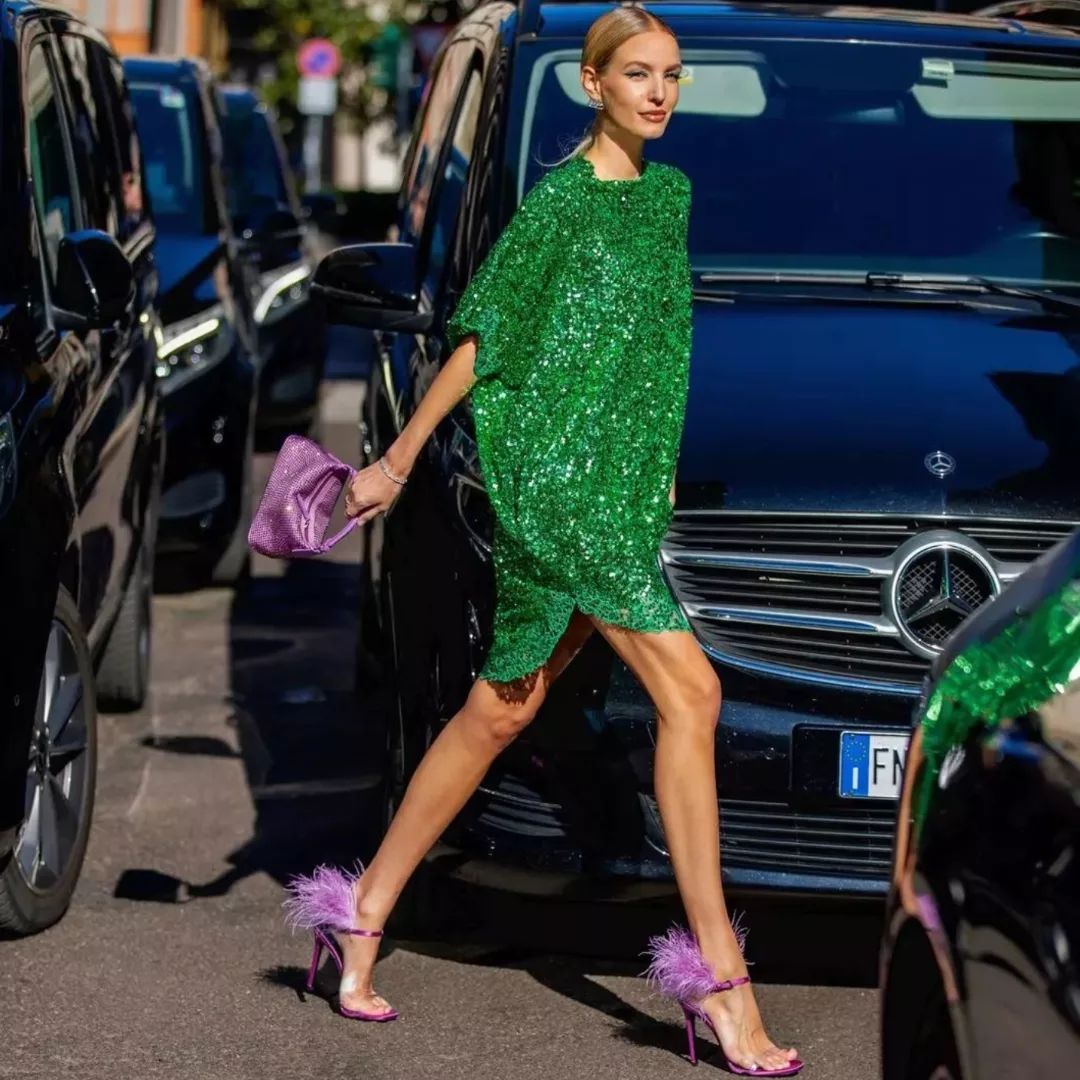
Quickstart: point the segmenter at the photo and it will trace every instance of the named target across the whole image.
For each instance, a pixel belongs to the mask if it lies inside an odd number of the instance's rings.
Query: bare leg
[[[648,691],[657,711],[654,787],[674,872],[690,928],[718,981],[748,974],[726,907],[720,876],[719,816],[715,770],[715,729],[721,708],[720,680],[691,632],[637,633],[593,619],[597,628]],[[732,1062],[744,1067],[781,1068],[797,1055],[794,1049],[780,1050],[766,1035],[750,984],[708,996],[701,1004],[714,1022],[725,1053]]]
[[[357,884],[356,927],[368,929],[382,928],[413,871],[480,784],[495,758],[534,718],[552,682],[564,670],[594,630],[592,622],[577,609],[547,663],[535,672],[508,684],[476,680],[464,705],[439,733],[419,763],[382,842]],[[345,966],[340,989],[342,1003],[348,1008],[382,1012],[389,1010],[387,1002],[373,991],[371,978],[380,939],[338,934]]]

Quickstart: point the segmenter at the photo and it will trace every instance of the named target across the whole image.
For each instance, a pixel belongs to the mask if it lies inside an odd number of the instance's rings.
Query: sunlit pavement
[[[350,862],[373,852],[377,757],[372,736],[378,701],[356,699],[352,682],[360,537],[355,532],[325,559],[285,564],[256,558],[253,578],[238,594],[218,588],[155,597],[153,698],[140,714],[101,716],[98,796],[88,854],[72,907],[59,924],[34,938],[0,943],[1,1077],[151,1078],[511,1078],[686,1077],[685,1040],[678,1008],[652,995],[639,975],[646,938],[680,916],[677,903],[599,905],[484,895],[443,941],[384,940],[375,985],[403,1014],[397,1022],[377,1025],[342,1019],[330,1010],[335,971],[325,961],[317,995],[302,991],[311,945],[280,921],[283,880],[319,860]],[[828,1080],[872,1080],[877,1074],[875,954],[880,908],[811,910],[807,904],[748,903],[750,947],[763,1010],[776,1037],[797,1045],[810,1064],[803,1074]],[[364,346],[360,336],[337,335],[317,436],[342,458],[355,461]],[[273,455],[259,455],[260,493]],[[699,1075],[725,1075],[706,1056]],[[444,889],[448,906],[461,897]]]

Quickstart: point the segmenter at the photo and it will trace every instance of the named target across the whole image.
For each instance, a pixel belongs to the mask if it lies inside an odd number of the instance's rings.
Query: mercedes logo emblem
[[[943,478],[954,472],[956,467],[956,460],[944,451],[935,451],[924,457],[924,465],[931,474],[939,478]]]
[[[990,563],[978,552],[969,547],[958,537],[956,541],[944,539],[915,549],[899,566],[893,580],[892,607],[900,635],[911,650],[929,659],[940,651],[949,637],[970,614],[1000,591],[1000,583]]]

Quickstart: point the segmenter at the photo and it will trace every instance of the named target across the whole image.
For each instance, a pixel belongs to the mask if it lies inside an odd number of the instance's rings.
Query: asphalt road
[[[639,979],[645,940],[681,916],[675,897],[634,904],[556,902],[443,886],[450,927],[440,940],[384,939],[375,985],[403,1014],[396,1023],[375,1025],[343,1020],[327,1003],[337,974],[326,962],[315,996],[302,991],[311,946],[281,923],[282,882],[317,862],[368,859],[373,849],[373,790],[378,762],[368,734],[379,702],[355,698],[352,672],[360,540],[354,534],[324,560],[285,565],[258,558],[252,581],[239,592],[211,589],[155,597],[152,697],[143,712],[101,716],[97,803],[88,854],[72,907],[58,925],[30,939],[0,942],[0,1077],[144,1078],[358,1078],[386,1080],[422,1078],[684,1078],[689,1074],[680,1014]],[[880,908],[833,908],[748,901],[749,952],[764,1014],[777,1038],[798,1046],[808,1065],[803,1075],[828,1080],[872,1080],[878,1075],[876,961]],[[324,395],[320,437],[342,457],[355,460],[360,383],[355,379],[356,339],[341,337]],[[700,1075],[726,1075],[706,1057]],[[259,477],[266,478],[273,455],[261,454]]]

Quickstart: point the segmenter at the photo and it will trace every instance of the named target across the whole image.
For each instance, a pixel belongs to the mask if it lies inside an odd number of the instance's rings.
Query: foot
[[[759,1010],[750,984],[746,983],[708,996],[697,1003],[712,1021],[724,1053],[731,1063],[747,1069],[781,1069],[789,1065],[797,1056],[796,1048],[780,1048],[768,1038],[764,1030]],[[746,976],[747,972],[744,964],[741,969],[718,975],[720,981]]]
[[[341,954],[343,965],[339,989],[339,1002],[346,1009],[371,1013],[377,1015],[393,1011],[392,1005],[375,992],[372,980],[373,972],[382,938],[336,932],[334,936]],[[366,929],[382,929],[387,915],[367,911],[359,898],[356,905],[355,927]]]

